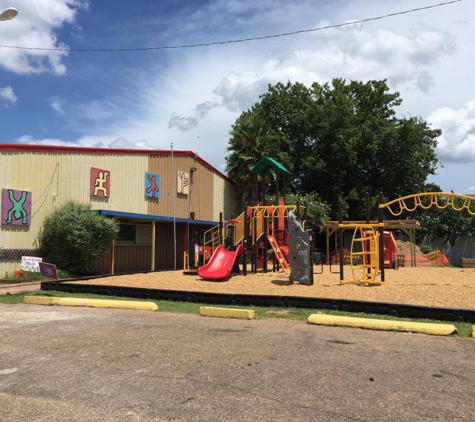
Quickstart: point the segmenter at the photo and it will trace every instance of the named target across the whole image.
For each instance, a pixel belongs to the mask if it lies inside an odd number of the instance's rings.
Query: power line
[[[148,47],[126,48],[112,48],[108,49],[104,48],[96,49],[83,49],[53,48],[25,47],[6,45],[0,45],[0,48],[6,48],[24,50],[74,52],[120,52],[143,51],[174,49],[194,48],[208,46],[247,42],[275,38],[320,31],[328,29],[337,28],[373,21],[430,9],[461,2],[463,0],[454,0],[427,6],[393,13],[344,23],[325,26],[311,29],[307,29],[289,32],[263,36],[213,42],[170,46]]]

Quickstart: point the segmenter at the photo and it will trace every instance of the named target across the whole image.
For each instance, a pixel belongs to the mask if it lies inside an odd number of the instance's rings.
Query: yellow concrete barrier
[[[53,305],[54,299],[58,298],[50,297],[28,296],[25,296],[23,302],[23,303],[28,304],[49,305]]]
[[[416,332],[434,335],[450,335],[458,332],[454,325],[450,324],[425,323],[405,321],[386,320],[359,318],[318,314],[311,314],[307,321],[311,324],[325,325],[344,326],[380,330],[411,332]]]
[[[255,319],[255,310],[233,309],[222,308],[210,307],[200,307],[200,315],[204,316],[215,317],[229,318],[248,319]]]
[[[472,328],[472,337],[475,337],[475,325],[473,325]]]
[[[58,297],[30,297],[26,296],[24,299],[24,303],[34,304],[49,305],[72,306],[108,308],[134,309],[139,310],[146,310],[157,311],[158,307],[155,303],[151,302],[130,301],[97,299]]]

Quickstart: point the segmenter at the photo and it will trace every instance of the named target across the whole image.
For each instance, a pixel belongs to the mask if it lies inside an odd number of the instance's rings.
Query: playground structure
[[[256,273],[259,268],[265,272],[269,270],[268,266],[267,251],[273,250],[272,271],[277,271],[281,268],[285,271],[291,271],[288,261],[289,251],[289,239],[287,224],[290,215],[297,215],[306,209],[297,205],[284,205],[281,200],[279,205],[260,205],[252,207],[246,207],[245,211],[235,219],[222,221],[222,215],[218,225],[205,232],[201,249],[210,252],[201,254],[201,260],[203,265],[198,268],[198,275],[204,279],[216,281],[228,278],[233,270],[238,273],[239,269],[235,266],[238,256],[243,255],[242,273],[247,276],[249,263],[251,272]],[[188,259],[185,251],[185,268]],[[209,260],[205,259],[207,255],[211,256]],[[226,254],[230,257],[225,258]]]
[[[456,211],[466,211],[471,215],[475,215],[475,198],[470,196],[444,192],[426,192],[406,196],[384,203],[382,192],[379,196],[378,222],[369,222],[369,196],[366,197],[366,222],[343,222],[342,217],[342,207],[340,202],[339,207],[338,236],[339,242],[340,283],[384,285],[385,281],[385,268],[393,268],[392,262],[397,263],[397,252],[390,254],[391,243],[395,246],[394,238],[389,240],[384,231],[387,225],[404,230],[409,236],[411,244],[411,266],[416,266],[415,251],[415,229],[419,224],[414,220],[383,220],[383,211],[385,210],[395,217],[401,216],[404,211],[412,212],[419,208],[426,210],[434,206],[442,210],[449,207]],[[345,280],[343,268],[344,261],[343,252],[344,236],[344,229],[354,229],[349,259],[353,276],[353,280]],[[362,275],[357,277],[354,270],[362,270]],[[379,239],[388,239],[388,243]],[[380,281],[375,279],[380,274]],[[329,232],[327,228],[327,245]],[[357,258],[362,258],[359,263]]]
[[[272,248],[273,254],[273,272],[281,268],[285,271],[290,271],[290,282],[297,281],[303,284],[313,285],[313,232],[305,229],[307,208],[296,205],[285,205],[285,192],[283,201],[279,201],[279,173],[284,172],[284,188],[287,170],[280,164],[267,156],[254,166],[253,171],[256,175],[256,197],[259,198],[259,175],[265,181],[265,174],[272,169],[276,174],[276,204],[266,205],[265,182],[263,184],[261,204],[249,207],[237,218],[223,221],[221,214],[219,224],[204,233],[203,243],[200,247],[202,253],[195,249],[195,267],[202,265],[197,271],[199,276],[205,279],[215,281],[227,279],[233,272],[239,272],[238,257],[243,254],[243,274],[247,275],[247,266],[250,259],[251,271],[256,273],[258,268],[268,272],[267,252]],[[440,209],[450,207],[456,211],[466,210],[470,215],[475,215],[475,198],[465,195],[443,192],[426,192],[405,196],[383,204],[383,193],[379,193],[378,217],[377,221],[370,221],[369,193],[366,197],[366,221],[343,221],[341,201],[339,205],[339,220],[327,222],[327,263],[331,264],[329,257],[329,240],[331,235],[335,234],[335,246],[339,253],[340,284],[385,285],[385,269],[398,269],[397,245],[391,231],[398,229],[403,231],[408,235],[411,246],[411,266],[416,266],[415,231],[420,226],[417,220],[383,220],[383,211],[388,212],[393,217],[399,217],[405,212],[414,212],[418,207],[426,210],[434,206]],[[352,280],[344,280],[344,230],[353,230],[348,262],[351,268]],[[190,270],[189,259],[185,251],[184,256],[184,270]],[[304,217],[300,218],[300,209],[304,210]]]
[[[196,244],[194,264],[197,268],[197,274],[203,279],[216,281],[227,279],[233,271],[238,273],[239,269],[237,263],[239,255],[243,255],[243,274],[247,276],[249,260],[252,272],[256,273],[258,268],[268,272],[268,251],[273,250],[272,271],[282,270],[290,272],[289,257],[289,235],[287,226],[290,214],[300,217],[300,212],[303,211],[302,224],[305,228],[306,212],[306,207],[285,204],[285,175],[289,172],[281,164],[268,157],[264,157],[254,167],[252,171],[256,174],[256,199],[262,193],[262,201],[259,205],[246,207],[243,213],[236,218],[224,221],[221,213],[219,224],[204,233],[202,246]],[[276,175],[276,204],[266,205],[265,174],[272,169]],[[188,253],[184,251],[184,273],[189,274],[195,273],[190,267]],[[283,176],[284,191],[283,200],[279,200],[279,179],[282,172]],[[264,185],[259,193],[259,184]]]

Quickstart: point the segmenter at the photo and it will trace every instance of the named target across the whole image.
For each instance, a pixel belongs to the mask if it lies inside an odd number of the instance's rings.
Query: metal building
[[[38,235],[44,220],[54,209],[68,201],[88,202],[101,214],[120,219],[121,229],[113,250],[92,266],[97,273],[148,271],[181,267],[183,252],[202,239],[204,231],[217,224],[222,211],[224,219],[229,219],[234,211],[234,184],[222,173],[191,151],[116,149],[9,144],[0,144],[0,178],[2,219],[0,229],[0,278],[6,273],[19,268],[22,256],[37,256],[39,252]]]

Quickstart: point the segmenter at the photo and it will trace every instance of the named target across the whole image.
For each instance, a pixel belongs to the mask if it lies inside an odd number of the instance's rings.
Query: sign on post
[[[48,278],[57,280],[58,278],[56,265],[48,263],[40,262],[39,263],[39,267],[41,276]]]
[[[38,257],[34,257],[22,256],[21,261],[21,270],[28,272],[40,272],[39,266],[39,262],[41,262],[43,258]]]

